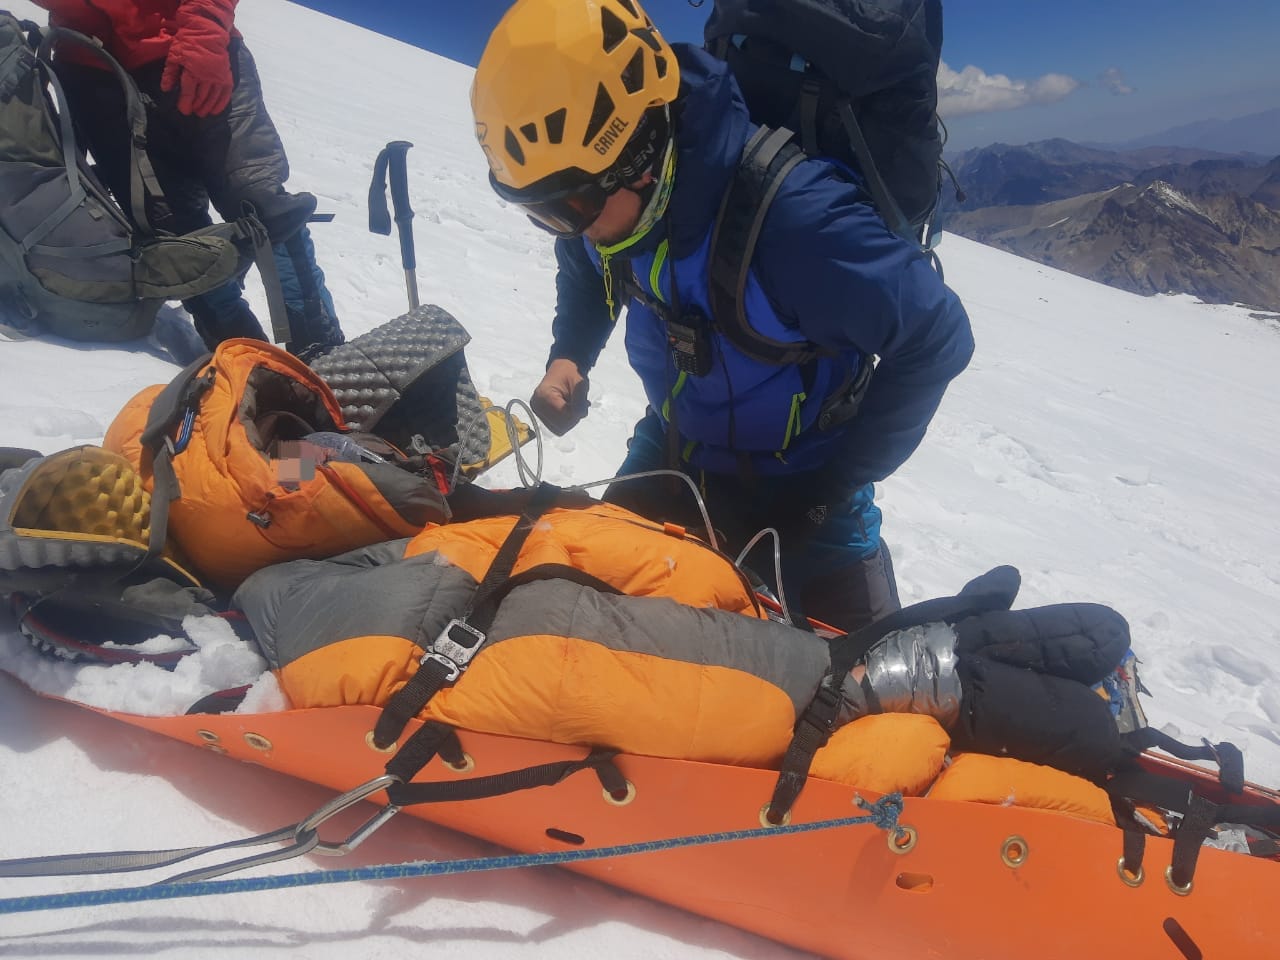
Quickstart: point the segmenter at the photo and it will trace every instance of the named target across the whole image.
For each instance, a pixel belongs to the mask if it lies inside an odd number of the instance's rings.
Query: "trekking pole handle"
[[[389,182],[395,222],[397,226],[401,247],[402,263],[406,271],[416,270],[416,260],[411,222],[414,216],[408,193],[406,154],[413,144],[407,141],[391,141],[386,146],[389,168]]]

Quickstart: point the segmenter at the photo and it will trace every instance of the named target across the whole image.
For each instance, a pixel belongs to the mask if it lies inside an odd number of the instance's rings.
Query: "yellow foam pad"
[[[482,460],[464,464],[461,472],[470,477],[474,477],[484,472],[514,452],[507,426],[507,411],[503,408],[494,406],[488,398],[481,396],[479,400],[488,422],[490,442],[486,457]],[[515,427],[517,445],[522,446],[533,437],[531,428],[517,417],[510,415]]]
[[[145,553],[151,537],[151,498],[139,474],[124,456],[95,446],[84,446],[69,449],[45,458],[32,472],[16,495],[10,521],[12,527],[26,537],[71,540],[105,540],[135,544]],[[188,571],[189,566],[169,541],[161,553],[186,580],[198,582]]]
[[[32,473],[16,498],[12,526],[37,531],[52,531],[136,542],[145,546],[150,536],[150,497],[133,467],[121,456],[96,447],[86,446],[63,451],[45,459]]]

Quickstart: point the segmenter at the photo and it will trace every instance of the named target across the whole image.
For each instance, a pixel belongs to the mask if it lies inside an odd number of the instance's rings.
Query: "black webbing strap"
[[[520,551],[541,515],[554,504],[561,488],[543,482],[535,490],[492,562],[461,619],[482,635],[491,625],[499,603],[505,593],[499,591],[510,577]],[[373,735],[374,743],[384,750],[399,738],[408,722],[419,713],[437,692],[457,677],[457,670],[427,653],[419,668],[406,684],[389,699],[378,720]]]
[[[924,601],[899,610],[855,632],[830,640],[831,670],[797,722],[792,740],[785,754],[766,817],[773,823],[781,823],[802,790],[815,754],[829,739],[837,718],[844,679],[875,644],[890,632],[935,622],[955,623],[968,617],[994,610],[1009,609],[1016,595],[1020,578],[1015,568],[1002,565],[969,582],[956,596]]]
[[[804,787],[814,755],[829,739],[834,727],[840,704],[839,684],[832,685],[830,675],[819,688],[817,693],[800,718],[781,765],[780,773],[765,816],[770,823],[781,824]]]
[[[1200,853],[1215,824],[1225,822],[1221,815],[1222,808],[1203,797],[1192,794],[1185,814],[1176,831],[1168,879],[1171,885],[1182,890],[1189,890]]]
[[[424,803],[450,802],[488,798],[543,786],[554,786],[580,770],[594,770],[604,790],[619,799],[627,793],[627,782],[613,762],[617,750],[593,750],[580,761],[559,761],[482,777],[429,783],[403,783],[387,787],[387,795],[393,805],[400,807]]]
[[[712,233],[709,263],[709,300],[713,321],[724,336],[746,355],[762,362],[777,365],[799,364],[823,352],[812,343],[780,341],[766,337],[749,325],[745,312],[744,301],[752,256],[768,210],[784,180],[794,167],[805,159],[803,151],[790,141],[794,134],[785,128],[760,127],[747,142],[737,169],[723,198]]]
[[[157,396],[150,407],[147,422],[140,437],[141,447],[152,454],[153,487],[151,495],[150,533],[146,557],[159,556],[165,544],[170,504],[181,496],[180,485],[172,463],[176,450],[171,434],[174,428],[183,422],[188,412],[194,414],[205,392],[212,387],[217,369],[212,367],[202,377],[199,372],[209,365],[212,356],[205,354],[187,366]]]
[[[295,352],[313,344],[325,342],[331,333],[326,328],[324,312],[319,290],[306,249],[305,241],[301,229],[283,242],[298,281],[302,298],[302,330],[294,330],[286,311],[286,325],[289,329],[288,342]]]
[[[851,103],[848,99],[842,99],[837,106],[837,112],[859,163],[859,167],[874,202],[890,229],[905,240],[921,248],[921,238],[913,230],[898,204],[888,189],[875,163],[873,156],[854,114]]]
[[[456,765],[462,762],[462,752],[452,728],[436,721],[427,721],[405,743],[387,765],[386,771],[407,783],[438,753],[448,762]],[[509,578],[494,590],[491,599],[494,608],[512,590],[524,584],[552,579],[566,580],[589,587],[599,592],[620,595],[621,591],[610,584],[575,568],[560,564],[540,564]],[[423,683],[414,697],[427,693],[423,706],[450,681],[445,666],[436,660],[427,659],[409,683],[424,675]],[[375,728],[374,743],[381,745]],[[406,701],[409,706],[415,701]]]
[[[561,490],[558,486],[544,482],[539,484],[510,533],[498,551],[474,595],[468,611],[464,618],[471,625],[482,632],[487,631],[492,624],[499,602],[506,595],[503,586],[510,577],[521,550],[537,522],[545,512],[553,506]]]
[[[1211,744],[1207,741],[1200,745],[1190,745],[1177,740],[1163,732],[1150,727],[1145,727],[1123,735],[1124,742],[1136,752],[1156,748],[1184,760],[1211,760],[1219,766],[1219,782],[1229,794],[1236,795],[1243,793],[1245,786],[1243,755],[1237,746],[1229,742]]]
[[[1105,783],[1105,789],[1113,798],[1123,798],[1185,815],[1190,811],[1194,799],[1199,796],[1186,781],[1174,776],[1147,771],[1134,764],[1120,770]],[[1263,802],[1259,803],[1226,803],[1214,805],[1218,823],[1237,823],[1272,830],[1280,828],[1280,803]]]
[[[269,232],[258,217],[252,203],[245,202],[241,218],[235,222],[252,246],[254,261],[258,268],[267,300],[273,341],[278,344],[286,345],[293,341],[282,285]]]
[[[1146,845],[1146,834],[1133,829],[1123,829],[1123,851],[1121,868],[1132,877],[1141,877]]]
[[[817,114],[821,92],[821,85],[811,77],[806,77],[801,84],[801,92],[799,98],[799,106],[801,145],[808,155],[816,157],[820,155]]]
[[[447,724],[437,721],[427,721],[419,729],[397,752],[386,765],[385,772],[400,779],[403,783],[407,783],[438,754],[448,763],[457,766],[463,763],[463,753],[454,728]]]

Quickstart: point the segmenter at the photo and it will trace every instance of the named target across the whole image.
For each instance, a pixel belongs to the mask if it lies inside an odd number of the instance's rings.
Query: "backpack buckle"
[[[848,389],[834,396],[821,410],[816,425],[818,430],[824,432],[844,424],[855,417],[869,387],[874,369],[874,359],[865,355],[861,361],[858,372],[849,385]]]
[[[486,634],[461,619],[455,618],[446,625],[422,659],[422,664],[431,659],[446,669],[446,682],[455,682],[465,670],[486,638]]]

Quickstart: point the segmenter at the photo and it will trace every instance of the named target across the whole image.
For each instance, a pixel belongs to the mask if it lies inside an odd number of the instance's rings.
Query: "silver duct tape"
[[[877,704],[877,713],[918,713],[932,716],[949,729],[958,721],[962,689],[957,671],[956,636],[950,624],[932,623],[889,633],[870,650],[865,661],[865,681],[856,681],[851,677],[844,682],[842,692],[845,701],[840,712],[840,721],[847,722],[872,711],[863,685],[869,686]]]

